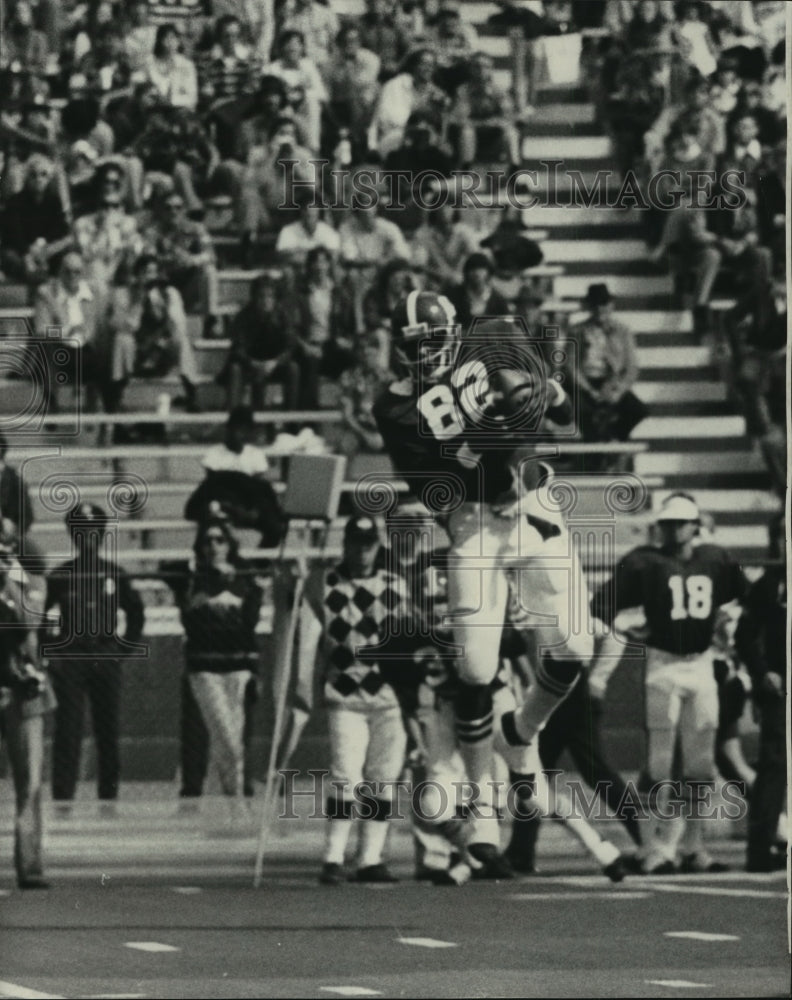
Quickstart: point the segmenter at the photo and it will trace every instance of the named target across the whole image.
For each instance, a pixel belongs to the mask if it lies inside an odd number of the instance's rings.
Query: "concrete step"
[[[739,513],[748,513],[758,519],[762,516],[775,513],[782,509],[782,505],[778,497],[766,491],[751,489],[732,489],[714,490],[704,488],[696,491],[695,498],[701,509],[717,515]],[[662,488],[653,492],[653,502],[658,507],[673,490]]]
[[[566,206],[560,207],[538,206],[527,210],[523,214],[523,219],[526,225],[546,227],[575,227],[576,232],[579,226],[606,224],[610,226],[617,225],[626,227],[643,223],[643,214],[635,209],[617,210],[605,207]]]
[[[597,124],[596,109],[594,103],[580,102],[563,102],[547,100],[543,92],[533,114],[528,120],[526,131],[530,136],[530,130],[534,123],[545,125],[559,126],[559,134],[563,134],[564,126],[585,124],[593,126]]]
[[[692,333],[680,333],[672,332],[658,331],[650,333],[639,333],[635,334],[635,341],[637,346],[644,347],[658,347],[660,346],[672,348],[699,346],[699,339]]]
[[[651,276],[643,277],[628,275],[614,275],[608,277],[607,284],[612,295],[616,297],[643,296],[669,296],[673,289],[671,276]],[[588,273],[583,275],[567,275],[555,279],[555,295],[565,298],[583,298],[590,284],[602,282],[603,276]]]
[[[631,239],[598,240],[584,239],[572,239],[566,240],[550,239],[541,244],[546,263],[565,263],[589,262],[604,263],[627,261],[647,260],[647,248],[643,240]],[[539,225],[542,220],[541,210],[532,216],[533,224]]]
[[[564,84],[566,85],[544,84],[537,88],[536,102],[537,106],[551,105],[562,102],[566,104],[584,104],[590,99],[585,86]]]
[[[740,476],[744,474],[765,472],[765,464],[762,457],[757,451],[745,450],[714,450],[703,453],[695,452],[684,452],[652,451],[636,455],[634,459],[634,470],[639,475],[662,476],[685,473],[727,473],[734,477],[733,485],[736,487],[744,485],[739,482]]]
[[[638,364],[642,370],[662,368],[663,369],[685,369],[689,371],[710,366],[710,352],[708,348],[702,347],[661,348],[638,348]]]
[[[671,404],[679,402],[687,402],[692,398],[702,402],[725,402],[727,398],[726,386],[721,382],[700,380],[693,382],[663,381],[639,381],[633,388],[634,393],[647,404]]]
[[[745,433],[745,419],[737,414],[728,416],[651,416],[644,420],[636,429],[634,436],[642,440],[701,438],[714,440],[720,438],[742,438]]]
[[[613,154],[612,142],[609,136],[566,137],[561,135],[545,137],[533,136],[529,134],[522,141],[522,155],[526,162],[539,159],[592,160],[610,159]]]

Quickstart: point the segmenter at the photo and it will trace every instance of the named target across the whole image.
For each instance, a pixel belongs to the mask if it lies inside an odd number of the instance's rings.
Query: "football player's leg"
[[[496,845],[499,841],[499,829],[492,799],[493,765],[493,705],[491,683],[496,674],[499,660],[498,655],[508,593],[507,578],[501,569],[484,570],[474,569],[449,571],[449,613],[452,617],[453,639],[463,649],[457,665],[459,684],[455,705],[456,724],[460,751],[473,792],[471,802],[472,842]]]
[[[358,862],[359,870],[380,866],[389,827],[388,821],[392,814],[394,801],[397,795],[397,783],[403,767],[406,748],[406,736],[400,708],[394,707],[370,712],[367,716],[369,729],[368,745],[364,769],[365,780],[371,783],[375,808],[365,816],[362,824]]]
[[[714,750],[719,710],[718,693],[710,658],[705,657],[691,665],[689,693],[683,705],[679,726],[684,780],[683,784],[684,810],[687,817],[677,846],[683,856],[683,863],[692,870],[708,870],[714,863],[704,848],[704,836],[707,815],[711,809],[711,800],[715,774]]]
[[[330,749],[330,789],[326,802],[328,820],[324,859],[326,865],[342,865],[351,830],[354,807],[354,790],[363,779],[363,767],[368,746],[369,732],[365,713],[347,710],[339,706],[331,706],[328,712],[328,722]]]
[[[673,756],[682,704],[682,694],[674,678],[675,663],[652,664],[652,659],[657,652],[651,649],[646,688],[647,771],[650,786],[648,808],[649,819],[643,838],[645,849],[645,869],[649,872],[673,862],[683,821],[670,782],[673,771]]]
[[[503,729],[509,743],[530,743],[554,710],[573,688],[582,670],[593,654],[593,635],[588,626],[588,591],[574,553],[570,568],[547,569],[538,562],[520,571],[516,576],[520,614],[518,626],[533,631],[537,646],[536,683],[530,688],[520,709],[513,716],[504,715]],[[568,554],[568,543],[565,536],[548,545],[548,557],[557,550],[560,555]]]

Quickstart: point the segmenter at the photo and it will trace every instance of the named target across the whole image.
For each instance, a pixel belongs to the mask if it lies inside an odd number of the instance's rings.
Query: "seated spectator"
[[[49,260],[69,237],[69,229],[61,196],[54,183],[55,164],[42,154],[33,154],[28,160],[25,169],[25,183],[23,189],[7,199],[3,216],[1,254],[2,269],[8,277],[27,283],[35,283],[47,278]]]
[[[721,171],[732,170],[746,173],[746,186],[755,187],[758,182],[758,176],[764,160],[764,151],[759,138],[759,129],[756,117],[751,112],[738,112],[729,119],[728,136],[728,143],[719,164]]]
[[[702,4],[696,0],[686,0],[676,6],[678,23],[674,26],[674,33],[679,45],[680,54],[689,67],[705,78],[711,76],[717,68],[717,51],[707,25],[702,19]]]
[[[39,287],[34,304],[34,327],[40,347],[50,358],[59,344],[58,340],[48,342],[50,329],[59,329],[70,357],[67,375],[70,383],[78,393],[84,386],[86,397],[85,404],[88,412],[96,412],[99,394],[105,394],[107,386],[107,352],[101,336],[101,322],[105,300],[106,289],[94,287],[86,280],[84,262],[77,251],[69,250],[61,256],[53,278]],[[48,412],[59,412],[58,386],[51,382],[43,387]],[[55,365],[49,364],[46,369],[48,373]]]
[[[732,113],[733,119],[739,119],[744,115],[752,115],[757,127],[757,138],[763,147],[775,145],[783,136],[785,132],[785,121],[763,103],[763,89],[760,81],[746,81],[740,96],[739,101]]]
[[[510,311],[508,301],[496,290],[491,286],[494,269],[492,262],[484,253],[478,252],[468,257],[464,264],[462,282],[448,290],[447,295],[456,310],[456,322],[460,324],[463,338],[469,333],[473,319],[477,317],[507,315]]]
[[[301,109],[295,114],[300,122],[307,147],[313,152],[318,152],[321,145],[321,124],[322,106],[327,102],[327,91],[315,63],[306,56],[305,40],[301,32],[290,30],[283,32],[279,39],[278,47],[280,56],[265,69],[267,73],[281,78],[292,93],[298,90],[302,93]]]
[[[462,219],[462,211],[450,203],[446,191],[438,191],[436,201],[425,210],[422,225],[412,234],[409,257],[415,266],[423,269],[427,281],[438,287],[461,283],[463,276],[463,264],[468,257],[479,249],[480,235]]]
[[[283,118],[287,103],[285,82],[279,77],[267,75],[262,77],[255,98],[248,107],[235,131],[234,158],[243,164],[247,164],[253,151],[257,149],[266,149],[270,142],[272,125]]]
[[[308,255],[313,248],[322,247],[329,254],[332,261],[336,260],[340,250],[340,240],[337,232],[321,219],[321,209],[314,205],[311,193],[298,192],[303,196],[297,199],[299,206],[299,217],[296,221],[285,226],[279,232],[276,244],[276,251],[282,260],[289,265],[299,267],[305,263]]]
[[[515,170],[522,160],[519,144],[519,134],[514,122],[513,105],[510,96],[495,83],[492,59],[484,53],[475,53],[470,62],[469,79],[457,89],[450,119],[459,129],[459,158],[464,167],[468,167],[480,157],[479,149],[482,145],[487,159],[506,160]]]
[[[330,4],[326,4],[318,0],[284,0],[279,13],[281,32],[296,32],[302,36],[305,56],[324,74],[334,40],[338,33],[338,18]]]
[[[393,311],[409,292],[416,287],[412,263],[407,260],[396,259],[382,267],[375,281],[366,294],[363,301],[363,313],[365,332],[370,335],[375,333],[380,340],[384,367],[390,362],[390,318]]]
[[[297,357],[300,367],[300,409],[312,410],[319,407],[319,376],[335,379],[354,363],[356,325],[353,299],[347,288],[335,279],[333,273],[333,255],[319,244],[307,253],[300,297],[296,304],[299,311],[297,331]]]
[[[666,93],[668,82],[668,66],[664,53],[645,55],[628,53],[619,62],[613,89],[607,100],[607,109],[617,149],[618,164],[622,170],[632,169],[643,153],[643,137],[666,105]]]
[[[650,260],[657,263],[672,254],[672,267],[676,275],[676,285],[685,295],[688,282],[692,282],[693,316],[695,332],[701,335],[707,332],[710,320],[708,305],[714,283],[721,265],[722,255],[718,247],[718,236],[707,228],[707,215],[705,210],[695,205],[689,192],[679,191],[679,205],[667,214],[659,243],[649,255]]]
[[[149,60],[153,52],[156,43],[157,29],[150,21],[150,5],[147,0],[131,0],[126,6],[126,12],[127,23],[124,31],[123,46],[127,64],[134,80],[138,81],[146,73]]]
[[[613,299],[606,284],[592,284],[582,305],[589,310],[589,318],[569,328],[570,339],[578,345],[574,363],[569,370],[569,376],[578,392],[578,415],[579,431],[584,441],[627,441],[633,429],[647,416],[646,407],[631,390],[638,377],[638,367],[633,335],[630,330],[613,316]]]
[[[395,258],[405,258],[409,256],[407,244],[401,231],[396,224],[379,216],[376,201],[371,206],[351,208],[347,216],[339,227],[338,232],[340,243],[340,258],[345,265],[369,266],[375,269]]]
[[[283,409],[293,410],[298,408],[300,369],[295,359],[296,341],[293,316],[280,299],[278,293],[278,280],[270,273],[264,273],[254,280],[251,286],[249,302],[244,305],[232,320],[228,332],[231,344],[227,367],[220,377],[227,382],[229,410],[241,405],[247,388],[251,390],[253,410],[258,411],[265,410],[264,391],[268,384],[280,384],[283,388]]]
[[[68,87],[70,95],[98,95],[120,90],[129,84],[130,74],[123,51],[123,39],[116,24],[106,24],[94,34],[90,50],[79,60],[69,78]]]
[[[129,284],[112,289],[107,320],[112,339],[111,376],[108,411],[117,412],[121,406],[123,394],[130,378],[164,378],[174,369],[178,369],[184,391],[184,404],[189,412],[198,411],[197,394],[198,373],[182,301],[178,291],[160,278],[156,257],[143,253],[135,262]]]
[[[433,113],[421,111],[411,115],[406,124],[401,144],[392,149],[385,158],[383,166],[384,171],[408,171],[410,175],[416,177],[426,170],[447,177],[451,176],[455,167],[454,161],[440,139],[441,124],[437,115]]]
[[[341,374],[339,382],[341,391],[339,401],[343,417],[343,427],[345,432],[339,445],[340,450],[349,457],[360,452],[382,452],[384,445],[372,414],[374,402],[383,389],[395,380],[394,373],[383,363],[381,341],[375,336],[361,341],[361,360],[354,366]]]
[[[309,150],[298,144],[297,129],[294,120],[288,116],[275,119],[270,131],[269,143],[265,146],[252,147],[241,179],[237,209],[244,246],[248,246],[264,232],[271,232],[282,224],[281,234],[286,229],[291,229],[284,238],[284,252],[288,257],[293,253],[301,257],[313,243],[310,234],[301,230],[299,220],[284,226],[285,218],[292,218],[282,208],[288,196],[286,169],[295,182],[313,180],[316,176]],[[329,247],[337,237],[335,231],[321,223],[320,238],[327,239]],[[312,215],[307,225],[314,224]]]
[[[155,45],[147,67],[147,77],[156,87],[158,92],[165,102],[173,106],[195,110],[198,102],[198,86],[196,68],[193,62],[181,53],[182,46],[180,34],[173,23],[160,24],[157,30]]]
[[[214,324],[216,309],[215,297],[216,267],[214,247],[211,236],[203,224],[187,218],[183,199],[177,191],[171,191],[156,202],[149,226],[143,230],[142,236],[148,248],[157,258],[159,272],[165,282],[178,290],[188,313],[204,313],[208,321]]]
[[[438,82],[446,92],[453,94],[462,81],[467,77],[468,65],[478,46],[478,37],[472,25],[463,21],[460,14],[459,5],[451,0],[444,0],[426,34],[427,40],[431,43],[437,58],[438,68]]]
[[[366,0],[366,11],[354,22],[359,29],[362,46],[378,55],[381,65],[380,80],[386,80],[394,76],[407,52],[409,35],[394,16],[393,6],[390,0]]]
[[[18,64],[30,72],[41,74],[46,72],[49,52],[47,38],[42,32],[34,28],[32,6],[27,0],[18,0],[7,11],[7,19],[3,27],[3,42],[0,48],[0,68]]]
[[[142,249],[142,242],[135,218],[122,209],[124,170],[116,163],[110,162],[102,165],[96,174],[95,211],[85,215],[75,221],[73,229],[75,241],[85,262],[87,278],[101,288],[106,288],[129,267],[133,259]]]
[[[711,83],[711,106],[719,113],[725,117],[733,113],[739,102],[743,86],[743,82],[739,75],[739,62],[731,56],[724,56],[718,62],[717,71]]]
[[[98,155],[96,149],[86,140],[79,140],[71,146],[64,165],[64,171],[68,194],[69,210],[71,217],[75,219],[87,214],[92,210],[94,193],[96,188],[96,174]]]
[[[422,47],[413,50],[404,60],[401,72],[383,85],[368,132],[368,145],[370,150],[376,150],[384,157],[402,145],[407,125],[412,115],[417,112],[427,112],[434,116],[443,114],[450,103],[448,97],[434,83],[437,61],[434,51],[428,47]]]
[[[645,154],[651,173],[666,167],[666,140],[681,120],[686,120],[689,126],[695,129],[695,137],[699,148],[717,157],[724,151],[726,140],[723,116],[712,107],[710,101],[710,83],[695,75],[686,83],[684,101],[679,104],[669,104],[660,114],[644,137]]]
[[[277,544],[282,540],[285,524],[274,490],[268,478],[269,465],[264,451],[256,444],[256,426],[252,410],[245,406],[236,406],[230,412],[226,423],[223,443],[213,446],[201,460],[206,476],[186,502],[184,518],[200,523],[211,517],[223,516],[237,529],[249,528],[261,532],[260,545],[265,548]]]
[[[68,66],[75,66],[91,49],[95,36],[109,26],[113,26],[117,13],[113,0],[92,0],[81,10],[75,12],[76,31],[71,49],[66,56],[65,61]]]
[[[671,31],[668,20],[661,8],[661,4],[656,0],[640,0],[637,4],[633,5],[634,13],[623,34],[624,46],[629,51],[668,49],[671,44]]]
[[[240,19],[230,14],[217,19],[215,30],[216,41],[210,53],[206,76],[201,85],[201,94],[206,101],[213,102],[232,100],[255,89],[254,81],[258,67],[248,45],[242,42],[242,27]]]
[[[328,94],[329,98],[328,109],[336,131],[348,129],[353,149],[353,161],[357,162],[366,148],[366,134],[373,115],[374,108],[379,91],[380,59],[375,53],[362,47],[360,30],[353,22],[343,26],[339,32],[333,56],[327,67]]]

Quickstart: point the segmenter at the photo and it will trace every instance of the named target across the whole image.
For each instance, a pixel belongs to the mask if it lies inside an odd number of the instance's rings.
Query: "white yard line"
[[[787,898],[787,892],[746,888],[729,888],[709,886],[686,886],[658,883],[652,882],[651,890],[662,892],[673,893],[694,894],[716,896],[754,898],[760,899]]]
[[[407,945],[436,949],[441,948],[453,948],[459,946],[455,943],[424,937],[409,937],[407,938],[401,937],[396,939],[400,943]]]
[[[664,936],[673,938],[677,938],[697,940],[709,942],[736,941],[741,939],[738,935],[697,931],[675,931],[673,932],[665,932]]]
[[[694,988],[711,988],[711,984],[694,982],[685,980],[645,980],[644,982],[648,984],[677,989]]]
[[[8,982],[0,981],[0,997],[5,998],[20,998],[20,1000],[48,1000],[65,1000],[60,995],[47,993],[31,989]]]
[[[595,898],[605,900],[634,900],[650,898],[652,894],[648,891],[627,891],[602,889],[598,891],[549,892],[529,893],[519,893],[511,894],[509,898],[519,901],[555,901],[562,902],[566,900],[587,899]]]
[[[158,953],[177,952],[182,950],[175,946],[152,941],[145,941],[141,942],[126,942],[124,946],[128,948],[150,953]]]

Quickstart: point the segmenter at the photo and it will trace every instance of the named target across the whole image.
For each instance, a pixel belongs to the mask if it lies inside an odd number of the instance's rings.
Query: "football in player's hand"
[[[490,390],[499,397],[497,405],[503,414],[512,415],[529,410],[535,388],[532,373],[515,369],[500,368],[489,374]]]

